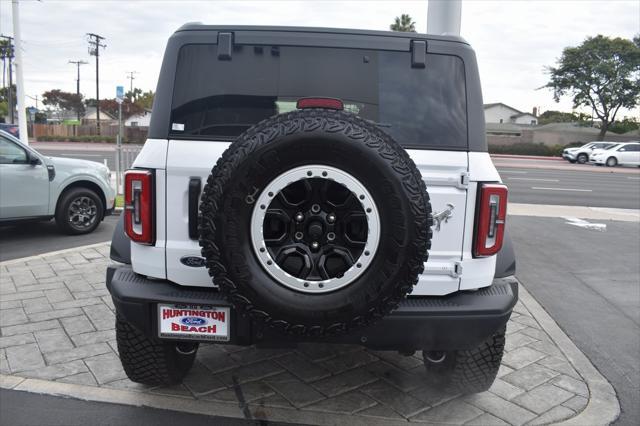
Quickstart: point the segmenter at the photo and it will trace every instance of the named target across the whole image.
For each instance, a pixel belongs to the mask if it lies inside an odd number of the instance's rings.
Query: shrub
[[[94,142],[111,143],[115,143],[116,139],[115,137],[111,136],[94,135],[90,136],[54,136],[44,135],[42,136],[38,136],[36,140],[45,142],[49,141],[64,142]]]
[[[558,144],[551,146],[546,145],[542,143],[517,143],[510,145],[489,145],[489,153],[496,154],[524,155],[543,156],[561,156],[563,149],[564,149],[570,146],[580,146],[584,143],[574,143],[567,145],[560,145]]]

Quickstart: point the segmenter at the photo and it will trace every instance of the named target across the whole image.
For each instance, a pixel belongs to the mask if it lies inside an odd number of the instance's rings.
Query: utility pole
[[[24,69],[24,64],[22,56],[22,52],[20,28],[19,7],[19,0],[13,0],[12,3],[13,27],[15,46],[15,62],[17,81],[17,99],[18,117],[19,133],[20,139],[23,144],[28,145],[28,132],[26,118],[26,114],[24,94],[25,90],[23,77]]]
[[[0,37],[5,39],[7,42],[6,46],[3,47],[2,52],[3,61],[8,58],[9,66],[9,70],[8,77],[9,83],[7,95],[8,101],[9,117],[11,124],[15,124],[15,115],[14,113],[15,109],[13,105],[13,92],[12,69],[13,67],[12,62],[14,55],[13,37],[2,35]]]
[[[80,66],[84,64],[88,64],[88,62],[80,60],[76,61],[73,61],[69,60],[68,63],[75,64],[77,67],[77,77],[76,81],[77,85],[76,95],[80,95]],[[79,122],[80,119],[80,110],[78,109],[77,114],[77,118]]]
[[[127,79],[130,79],[130,91],[132,94],[133,97],[133,80],[135,79],[134,74],[136,74],[139,72],[135,71],[130,71],[126,73],[130,75],[127,76]]]
[[[87,38],[89,45],[89,54],[96,57],[96,108],[97,128],[97,132],[100,136],[100,108],[99,104],[100,100],[99,95],[99,58],[100,48],[106,48],[106,45],[101,43],[101,41],[106,39],[99,35],[92,33],[87,33]]]

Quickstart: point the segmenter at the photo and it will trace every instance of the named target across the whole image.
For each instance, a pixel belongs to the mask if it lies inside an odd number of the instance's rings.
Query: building
[[[487,123],[509,124],[520,125],[534,126],[538,124],[538,120],[536,116],[536,111],[535,107],[533,113],[534,114],[520,111],[503,103],[492,103],[484,105],[485,121]]]
[[[126,119],[124,125],[127,127],[148,127],[150,122],[151,114],[152,111],[149,109],[145,109],[141,114],[137,114]]]
[[[84,115],[82,119],[82,124],[91,124],[95,125],[97,121],[97,112],[95,107],[87,107]],[[108,125],[117,124],[118,122],[117,118],[105,111],[106,110],[100,109],[100,121],[101,125]]]

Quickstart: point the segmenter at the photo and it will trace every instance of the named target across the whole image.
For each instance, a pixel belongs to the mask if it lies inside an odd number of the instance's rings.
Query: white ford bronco
[[[149,384],[178,383],[189,371],[200,343],[286,347],[302,342],[345,343],[410,354],[421,350],[431,384],[469,392],[485,391],[495,379],[505,344],[505,327],[517,298],[514,255],[505,228],[507,192],[487,152],[482,96],[475,56],[470,46],[459,37],[338,29],[186,25],[169,39],[160,73],[148,138],[132,169],[125,174],[125,208],[114,236],[106,283],[117,311],[117,343],[122,364],[131,381]]]

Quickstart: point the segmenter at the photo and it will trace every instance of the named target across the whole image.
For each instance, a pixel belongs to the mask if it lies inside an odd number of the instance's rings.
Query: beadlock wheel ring
[[[255,203],[251,218],[251,239],[255,255],[263,268],[277,282],[291,289],[304,293],[317,294],[331,292],[347,286],[363,274],[372,262],[378,247],[380,238],[380,217],[374,200],[363,184],[352,175],[342,170],[330,166],[318,165],[309,165],[295,168],[279,175],[268,184],[261,193]],[[366,240],[350,267],[338,276],[327,279],[303,279],[295,276],[283,269],[273,256],[264,236],[264,229],[265,219],[272,203],[281,193],[286,188],[295,183],[311,179],[321,179],[336,183],[344,187],[355,197],[366,219]],[[317,210],[318,204],[314,202],[312,206],[313,210],[310,214],[320,214]],[[329,232],[331,238],[327,238],[331,243],[335,238],[335,232]],[[332,225],[333,221],[332,213],[328,213],[327,219]],[[315,250],[309,244],[309,250]],[[338,217],[337,222],[342,219]]]

